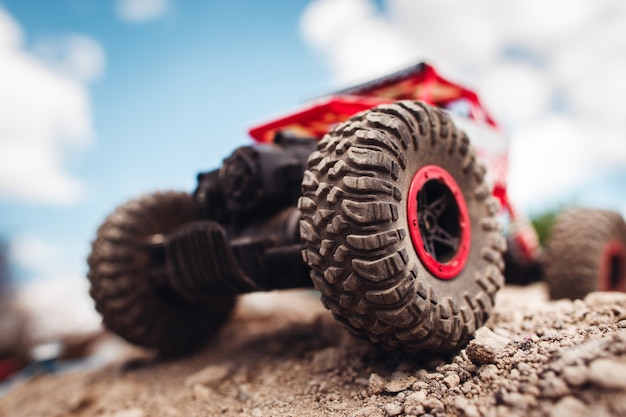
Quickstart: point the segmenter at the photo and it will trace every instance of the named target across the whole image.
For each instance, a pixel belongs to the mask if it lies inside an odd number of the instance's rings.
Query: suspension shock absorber
[[[316,142],[312,139],[278,135],[274,144],[239,147],[225,161],[220,169],[198,174],[198,185],[194,193],[194,198],[198,220],[179,227],[153,246],[153,264],[162,271],[167,285],[189,301],[197,302],[222,294],[237,294],[255,291],[312,286],[309,276],[309,269],[301,258],[302,247],[298,228],[300,213],[296,207],[308,155],[315,150]]]

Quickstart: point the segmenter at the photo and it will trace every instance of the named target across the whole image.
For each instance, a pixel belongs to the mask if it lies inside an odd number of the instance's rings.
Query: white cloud
[[[17,23],[7,14],[0,8],[0,50],[7,48],[18,48],[21,44],[22,37],[22,33],[21,29]]]
[[[586,147],[586,132],[580,129],[575,119],[559,116],[551,116],[517,129],[512,133],[509,166],[511,173],[522,173],[522,175],[511,175],[509,184],[514,202],[524,202],[539,201],[551,197],[552,193],[572,187],[586,180],[592,172],[592,166],[587,159],[589,157]],[[578,167],[578,169],[568,169],[569,166]]]
[[[551,81],[544,72],[528,65],[517,63],[504,63],[485,70],[480,90],[485,106],[489,109],[493,109],[500,120],[505,123],[518,124],[532,123],[544,114],[548,109],[552,86]]]
[[[106,62],[105,54],[101,45],[91,38],[85,36],[73,34],[57,38],[50,38],[39,41],[34,48],[35,53],[48,65],[58,71],[71,78],[87,82],[96,80],[101,77],[104,71]]]
[[[94,302],[88,295],[89,287],[88,280],[80,275],[71,277],[57,278],[50,277],[44,280],[38,280],[20,287],[17,294],[17,306],[28,315],[28,335],[34,344],[62,340],[67,337],[74,337],[84,335],[91,335],[101,330],[101,319],[94,307]]]
[[[302,18],[301,25],[303,36],[315,47],[321,50],[334,72],[336,83],[341,84],[364,81],[401,68],[415,62],[416,55],[412,53],[410,43],[401,35],[392,29],[383,19],[376,15],[376,10],[368,0],[319,0],[311,3]]]
[[[94,303],[89,294],[89,284],[81,268],[77,269],[74,260],[76,254],[36,234],[26,232],[13,237],[10,243],[8,254],[12,262],[20,267],[28,270],[33,279],[19,286],[16,294],[18,307],[28,315],[28,334],[34,343],[59,340],[68,336],[91,334],[99,330],[101,320],[94,308]]]
[[[21,267],[26,268],[33,271],[37,274],[49,271],[51,266],[57,270],[61,260],[61,250],[56,246],[39,236],[29,233],[25,233],[16,236],[12,239],[9,249],[9,255],[13,261]]]
[[[64,51],[55,57],[54,65],[48,65],[34,55],[25,51],[22,46],[22,34],[20,26],[0,7],[0,101],[0,192],[0,197],[38,203],[67,204],[78,200],[83,192],[82,183],[66,171],[64,157],[69,149],[88,145],[93,137],[89,95],[83,81],[91,80],[102,74],[104,63],[104,54],[101,47],[93,40],[80,36],[70,36],[59,42],[57,51]]]
[[[626,167],[626,125],[623,113],[623,103],[626,91],[626,3],[619,0],[601,0],[594,2],[583,0],[522,0],[503,3],[498,0],[478,0],[471,2],[460,0],[386,0],[385,14],[377,10],[371,0],[313,0],[300,19],[303,37],[328,60],[336,81],[349,82],[361,81],[365,73],[399,66],[416,57],[431,62],[449,77],[469,85],[477,91],[490,111],[506,125],[511,137],[510,191],[515,202],[527,207],[540,203],[543,199],[610,169]]]
[[[497,30],[485,14],[480,12],[481,7],[491,6],[495,10],[502,9],[497,1],[487,0],[479,0],[471,2],[465,2],[453,0],[426,1],[414,0],[397,0],[387,2],[390,11],[387,20],[388,25],[396,30],[404,37],[411,40],[414,48],[414,53],[440,67],[447,67],[455,71],[473,69],[486,64],[494,58],[500,46]]]
[[[56,277],[78,276],[84,274],[84,264],[75,260],[85,259],[86,254],[82,253],[86,248],[80,247],[68,247],[67,244],[62,245],[31,232],[23,232],[12,237],[8,250],[8,254],[12,262],[27,273],[26,275],[35,280]]]
[[[115,10],[117,14],[121,19],[131,23],[139,23],[158,19],[166,15],[170,8],[170,0],[117,0],[115,4]]]

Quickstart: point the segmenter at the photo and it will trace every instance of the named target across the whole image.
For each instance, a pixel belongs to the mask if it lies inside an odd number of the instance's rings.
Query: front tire
[[[455,127],[449,117],[439,110],[419,102],[404,101],[382,106],[360,114],[341,124],[325,136],[309,159],[299,206],[302,212],[301,234],[307,246],[302,256],[312,269],[311,278],[325,305],[342,324],[355,335],[386,348],[413,351],[450,351],[464,346],[477,328],[484,324],[493,306],[496,292],[503,285],[502,256],[506,243],[495,218],[499,206],[485,181],[485,168],[477,162],[466,135]]]
[[[109,216],[98,230],[88,261],[90,269],[88,275],[91,285],[90,293],[96,304],[97,311],[101,313],[106,327],[131,343],[155,350],[166,356],[181,354],[194,349],[214,333],[227,320],[235,302],[234,296],[224,296],[202,304],[190,303],[179,296],[168,287],[151,281],[149,266],[148,240],[155,235],[166,234],[176,228],[195,219],[192,197],[185,193],[167,192],[146,195],[126,203],[119,207]]]
[[[617,213],[605,210],[583,209],[571,209],[558,216],[554,224],[547,244],[545,258],[545,273],[551,299],[569,298],[580,299],[594,291],[626,291],[626,225],[622,216]]]

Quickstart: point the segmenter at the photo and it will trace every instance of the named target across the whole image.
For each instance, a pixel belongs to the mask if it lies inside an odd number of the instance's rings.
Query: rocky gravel
[[[527,288],[509,287],[500,293],[492,317],[465,349],[452,354],[429,356],[380,351],[347,335],[310,293],[273,293],[244,299],[232,321],[209,346],[194,355],[170,361],[161,361],[140,350],[129,350],[118,363],[99,370],[61,375],[44,375],[19,385],[0,400],[0,416],[94,416],[117,417],[180,416],[235,416],[239,417],[302,416],[384,417],[391,416],[495,416],[626,416],[626,293],[593,293],[583,300],[547,301],[544,286],[536,285]]]

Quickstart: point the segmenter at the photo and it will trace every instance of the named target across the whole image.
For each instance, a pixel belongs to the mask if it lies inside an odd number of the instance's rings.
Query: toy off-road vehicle
[[[504,283],[505,257],[512,276],[545,271],[554,286],[556,296],[578,296],[596,288],[608,289],[624,287],[624,246],[626,230],[622,217],[607,212],[579,211],[568,213],[557,225],[545,259],[540,257],[537,237],[531,225],[510,205],[506,188],[507,141],[474,92],[442,78],[430,65],[422,64],[317,100],[301,111],[249,130],[257,145],[237,148],[218,170],[198,174],[198,186],[192,194],[173,192],[155,193],[127,202],[110,215],[99,229],[89,258],[91,293],[107,327],[130,342],[170,355],[189,351],[207,339],[226,321],[239,293],[313,286],[336,319],[356,336],[388,349],[415,351],[447,351],[461,348],[490,315],[496,293]]]

